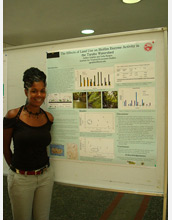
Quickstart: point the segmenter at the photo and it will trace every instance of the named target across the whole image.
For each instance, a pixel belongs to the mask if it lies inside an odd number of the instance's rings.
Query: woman
[[[34,220],[48,220],[50,208],[54,174],[52,168],[50,167],[49,160],[47,153],[47,147],[51,141],[50,129],[53,122],[53,116],[49,113],[40,108],[44,101],[46,96],[46,75],[38,69],[32,67],[24,72],[23,80],[24,82],[25,94],[27,97],[26,105],[15,109],[9,110],[4,118],[4,133],[3,138],[4,156],[10,168],[8,176],[8,190],[12,208],[13,218],[15,220],[31,220],[33,215]],[[11,142],[13,138],[14,150],[13,154],[10,148]]]

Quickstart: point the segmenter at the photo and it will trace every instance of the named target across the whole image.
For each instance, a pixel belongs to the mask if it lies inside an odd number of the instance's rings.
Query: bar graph
[[[144,87],[142,88],[120,88],[119,91],[119,108],[122,109],[154,109],[155,107],[155,88],[153,87],[148,87],[144,88]]]
[[[107,67],[103,68],[91,69],[86,69],[76,70],[75,73],[75,85],[76,89],[80,89],[103,88],[113,88],[114,84],[114,77],[113,68],[111,67]]]
[[[123,104],[125,105],[123,106],[128,106],[126,105],[131,106],[150,106],[153,104],[151,102],[145,103],[143,99],[140,100],[140,104],[138,101],[138,94],[136,91],[135,96],[135,100],[131,100],[128,104],[126,99],[125,99]]]
[[[111,84],[110,78],[110,74],[108,74],[108,80],[105,76],[103,79],[102,72],[97,72],[96,76],[95,74],[93,80],[91,77],[91,79],[88,77],[82,77],[82,75],[80,75],[80,87],[84,87],[88,86],[86,87],[93,86],[108,86],[106,85],[110,86]]]

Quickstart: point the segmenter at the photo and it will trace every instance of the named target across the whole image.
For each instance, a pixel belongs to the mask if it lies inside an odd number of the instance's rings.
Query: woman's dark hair
[[[24,88],[28,90],[28,88],[30,88],[33,84],[34,82],[38,82],[43,81],[46,87],[46,77],[45,73],[37,68],[33,67],[32,67],[28,69],[24,72],[23,78],[24,84]]]

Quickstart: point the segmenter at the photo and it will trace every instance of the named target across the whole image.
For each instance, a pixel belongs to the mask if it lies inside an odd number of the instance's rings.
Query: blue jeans
[[[12,210],[13,216],[13,220],[32,220],[32,216],[34,220],[47,220],[49,219],[49,215],[51,202],[51,198],[54,180],[54,172],[52,167],[50,166],[43,174],[39,175],[24,175],[18,174],[14,172],[11,170],[9,170],[8,179],[8,191],[10,199]]]

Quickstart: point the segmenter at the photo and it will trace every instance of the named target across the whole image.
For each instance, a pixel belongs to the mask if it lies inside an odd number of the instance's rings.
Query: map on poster
[[[47,61],[46,61],[48,81],[48,89],[47,104],[49,111],[54,115],[54,123],[52,129],[52,144],[50,147],[50,156],[56,159],[65,159],[117,164],[131,166],[141,166],[156,167],[157,158],[156,127],[156,117],[157,113],[156,106],[157,101],[156,80],[156,41],[141,41],[110,45],[105,45],[96,47],[84,48],[78,48],[70,50],[54,51],[47,52]]]

